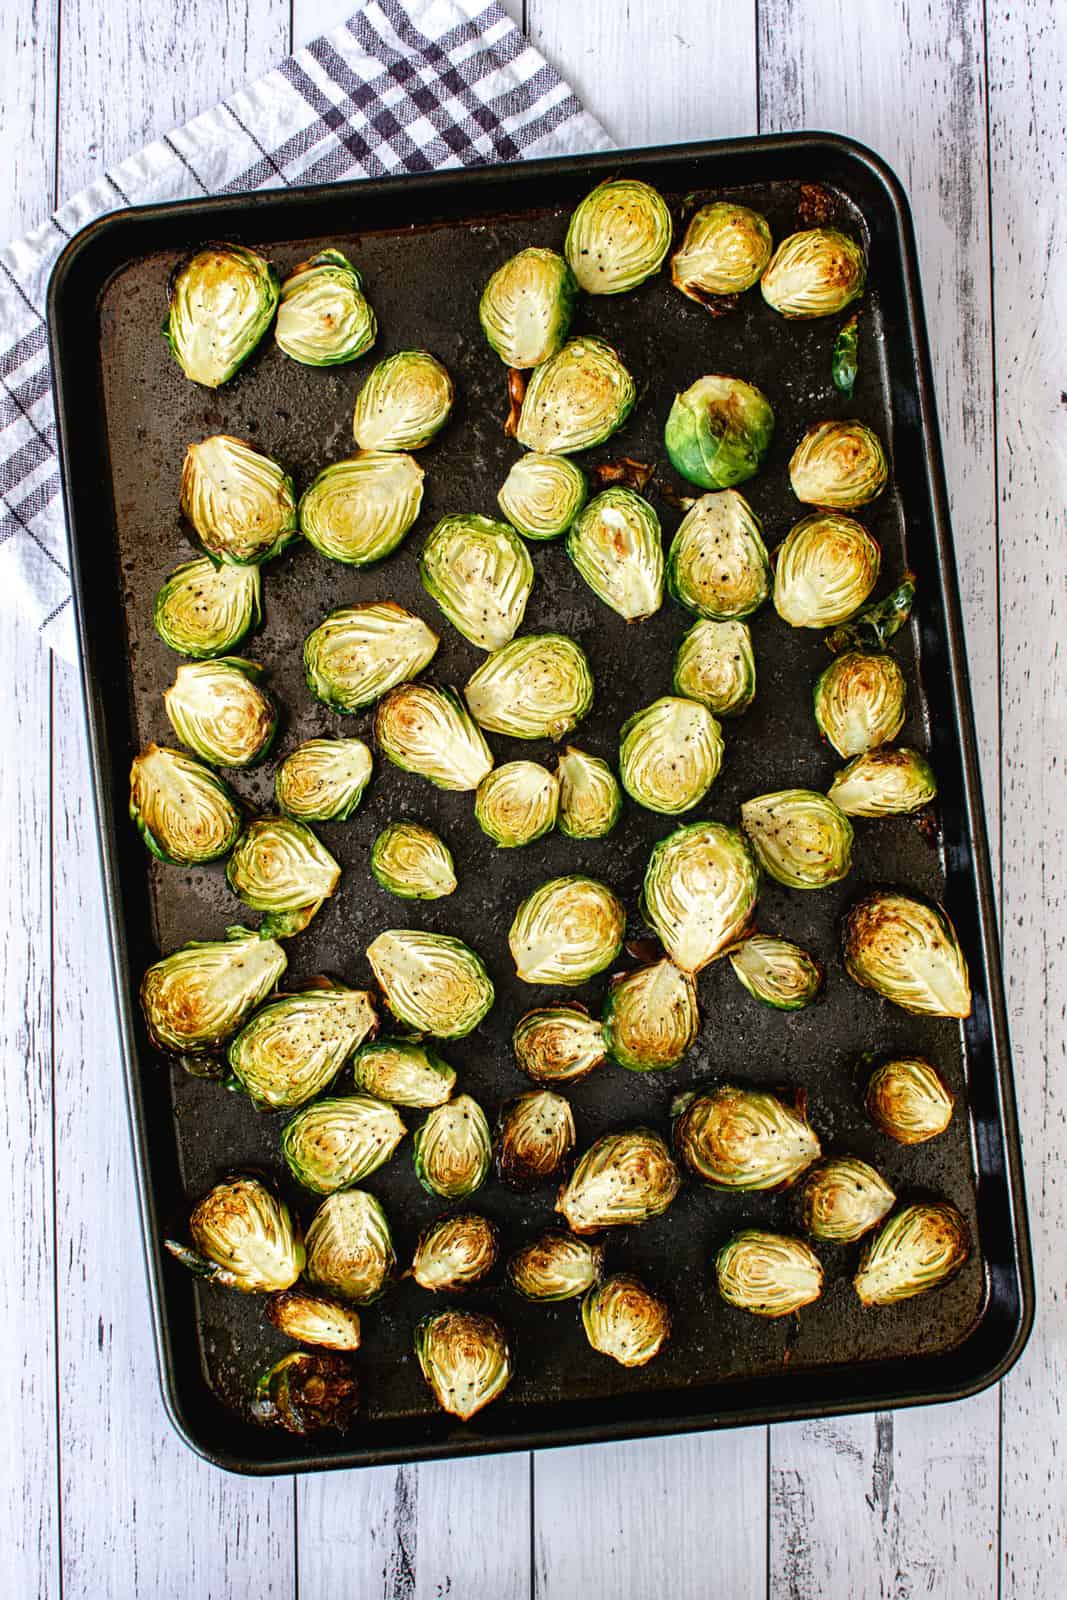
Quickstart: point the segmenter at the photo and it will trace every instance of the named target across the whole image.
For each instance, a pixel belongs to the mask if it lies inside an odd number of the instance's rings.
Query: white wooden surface
[[[197,1462],[172,1435],[156,1391],[145,1291],[130,1222],[133,1200],[113,1020],[98,999],[107,981],[78,695],[70,673],[44,656],[24,628],[0,619],[0,842],[2,1013],[0,1017],[0,1208],[10,1244],[0,1257],[7,1398],[0,1412],[0,1561],[10,1594],[106,1600],[432,1600],[575,1600],[725,1597],[1057,1600],[1067,1593],[1067,1314],[1063,1246],[1067,1224],[1065,1035],[1067,870],[1064,524],[1067,501],[1067,211],[1062,200],[1067,34],[1054,0],[927,0],[525,0],[526,28],[624,144],[820,125],[853,134],[884,152],[909,185],[920,238],[994,847],[1003,863],[1002,924],[1040,1293],[1037,1332],[1003,1389],[951,1407],[696,1438],[270,1482],[233,1479]],[[346,0],[3,0],[9,65],[0,99],[0,141],[17,159],[0,196],[0,234],[15,234],[98,170],[263,70],[281,53],[344,18]]]

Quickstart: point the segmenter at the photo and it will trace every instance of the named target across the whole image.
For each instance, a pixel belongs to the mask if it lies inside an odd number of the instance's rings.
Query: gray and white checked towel
[[[36,231],[0,252],[0,604],[26,614],[55,652],[72,661],[75,653],[66,532],[61,499],[44,309],[50,271],[67,240],[92,219],[124,207],[203,195],[451,168],[610,148],[612,141],[494,0],[365,0],[345,25],[318,39],[249,87],[118,165],[58,210]]]

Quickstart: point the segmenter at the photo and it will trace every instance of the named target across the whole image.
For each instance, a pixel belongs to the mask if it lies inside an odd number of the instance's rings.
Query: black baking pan
[[[90,225],[64,252],[50,283],[49,312],[75,595],[126,1078],[163,1391],[174,1423],[193,1449],[230,1470],[265,1473],[402,1461],[747,1424],[958,1398],[997,1380],[1017,1357],[1029,1330],[1033,1298],[1007,1031],[968,678],[912,226],[901,186],[876,156],[837,137],[762,138],[201,201],[122,212]],[[795,1015],[759,1006],[720,961],[701,975],[702,1036],[673,1074],[641,1076],[606,1067],[572,1088],[581,1146],[608,1129],[648,1123],[667,1133],[674,1092],[713,1079],[804,1089],[825,1150],[870,1158],[901,1194],[938,1193],[962,1207],[976,1250],[957,1279],[924,1299],[864,1312],[850,1286],[856,1250],[820,1246],[828,1277],[824,1299],[795,1320],[769,1323],[724,1306],[711,1282],[713,1252],[738,1225],[795,1225],[791,1195],[725,1196],[689,1182],[666,1217],[608,1238],[609,1269],[634,1270],[673,1301],[674,1337],[654,1363],[628,1372],[588,1349],[575,1302],[541,1308],[517,1300],[499,1277],[467,1303],[494,1312],[513,1333],[516,1375],[505,1397],[464,1427],[436,1410],[416,1368],[410,1333],[430,1298],[406,1279],[366,1312],[359,1363],[365,1407],[355,1430],[304,1444],[247,1420],[254,1377],[286,1348],[255,1299],[200,1284],[161,1252],[161,1234],[183,1225],[189,1204],[224,1172],[247,1165],[275,1172],[305,1224],[315,1205],[288,1180],[277,1146],[282,1117],[257,1114],[246,1099],[161,1061],[149,1047],[137,1004],[138,979],[157,954],[243,919],[219,866],[189,871],[151,861],[125,815],[129,760],[145,741],[173,742],[160,699],[178,663],[152,631],[152,599],[164,574],[192,553],[178,510],[178,477],[186,442],[218,430],[250,438],[290,467],[302,488],[320,467],[351,452],[352,397],[370,362],[321,371],[290,363],[269,340],[230,385],[211,393],[186,382],[159,336],[169,273],[189,248],[227,237],[263,249],[283,273],[328,242],[352,253],[380,319],[376,357],[407,346],[433,349],[458,380],[455,418],[421,458],[428,472],[423,516],[399,552],[374,569],[337,567],[300,542],[264,572],[266,624],[244,647],[287,709],[278,755],[315,733],[368,732],[369,718],[341,718],[313,702],[302,679],[300,641],[331,607],[358,599],[394,598],[427,618],[443,637],[433,676],[461,685],[480,656],[442,620],[417,579],[416,555],[438,515],[467,508],[489,514],[516,447],[503,435],[504,373],[477,326],[478,295],[492,268],[525,244],[561,245],[569,210],[596,180],[621,171],[648,179],[682,219],[702,198],[726,194],[764,210],[777,238],[795,228],[802,185],[824,185],[838,220],[867,238],[870,266],[856,395],[846,402],[829,383],[835,319],[785,323],[754,292],[719,320],[672,290],[666,271],[627,296],[582,300],[575,326],[617,344],[638,381],[641,399],[625,429],[589,459],[631,456],[658,463],[652,495],[669,539],[681,515],[661,490],[684,487],[663,459],[662,425],[674,393],[706,371],[735,371],[766,389],[777,415],[776,439],[763,471],[744,487],[774,546],[798,515],[785,468],[803,427],[823,417],[860,415],[891,447],[894,486],[864,518],[883,547],[881,593],[911,569],[920,595],[912,622],[893,645],[909,676],[910,714],[901,739],[929,750],[941,786],[934,830],[901,818],[858,824],[855,869],[843,885],[812,895],[764,884],[758,925],[794,937],[828,964],[825,999]],[[580,843],[555,834],[524,850],[499,851],[476,829],[469,795],[448,795],[381,762],[359,812],[321,832],[345,868],[340,891],[290,947],[289,982],[325,970],[369,982],[364,948],[382,927],[419,925],[459,934],[481,952],[497,985],[498,1003],[479,1031],[444,1052],[489,1113],[527,1085],[512,1060],[510,1031],[521,1012],[554,996],[516,980],[505,933],[518,900],[545,877],[580,870],[607,881],[625,901],[639,936],[638,888],[651,845],[675,824],[630,804],[609,839]],[[840,966],[840,914],[869,884],[891,881],[945,900],[973,972],[974,1012],[966,1024],[910,1017],[854,986]],[[759,688],[750,712],[727,727],[724,772],[697,815],[733,821],[745,796],[793,784],[825,788],[839,762],[815,734],[810,687],[827,656],[819,634],[788,629],[768,606],[753,619]],[[598,697],[575,742],[611,759],[623,717],[669,689],[672,655],[689,619],[672,603],[631,629],[584,587],[558,543],[531,547],[538,576],[526,624],[573,634],[590,652]],[[951,1130],[931,1145],[902,1149],[875,1132],[861,1109],[865,1055],[887,1051],[929,1054],[960,1098]],[[373,836],[393,816],[420,818],[442,833],[455,853],[461,888],[442,903],[396,902],[376,886],[366,865]],[[401,1262],[439,1205],[417,1186],[407,1145],[367,1182],[391,1216]],[[552,1192],[519,1197],[490,1181],[475,1203],[500,1223],[507,1250],[551,1220]],[[273,764],[234,779],[251,807],[270,807]],[[550,747],[491,739],[499,757],[550,758]],[[605,984],[597,981],[579,995],[597,1010]]]

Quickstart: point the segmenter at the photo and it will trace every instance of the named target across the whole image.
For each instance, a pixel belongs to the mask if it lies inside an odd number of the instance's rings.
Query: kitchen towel
[[[0,252],[0,603],[30,617],[54,652],[72,661],[75,655],[67,538],[59,477],[45,318],[46,291],[52,267],[68,240],[94,218],[125,207],[207,195],[464,167],[610,148],[613,142],[494,0],[367,0],[343,26],[316,40],[256,82],[112,169],[61,208],[34,232]]]

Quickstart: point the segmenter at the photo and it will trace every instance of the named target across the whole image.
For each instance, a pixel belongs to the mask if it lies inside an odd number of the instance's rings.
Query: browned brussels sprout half
[[[163,1242],[170,1253],[197,1275],[248,1294],[287,1290],[296,1280],[305,1266],[305,1248],[285,1204],[256,1177],[240,1176],[215,1186],[193,1209],[189,1223],[193,1248],[169,1239]]]
[[[502,1393],[510,1381],[512,1373],[510,1352],[504,1330],[493,1319],[473,1312],[447,1310],[429,1315],[420,1322],[415,1331],[415,1352],[424,1376],[441,1408],[465,1422]]]
[[[605,1059],[605,1046],[601,1025],[580,1005],[556,1005],[531,1011],[521,1018],[514,1030],[513,1045],[518,1066],[537,1082],[550,1083],[571,1081],[584,1077]]]
[[[677,1150],[691,1170],[712,1187],[746,1192],[775,1189],[791,1184],[820,1154],[819,1140],[800,1109],[791,1108],[773,1094],[724,1085],[714,1091],[680,1096],[672,1108],[676,1117],[674,1135]]]
[[[637,1128],[626,1132],[601,1136],[587,1151],[560,1192],[556,1207],[574,1234],[595,1233],[606,1227],[639,1224],[666,1211],[676,1197],[682,1180],[663,1140],[649,1129]]]
[[[955,1207],[948,1203],[926,1204],[907,1205],[889,1219],[865,1249],[854,1282],[857,1295],[865,1306],[886,1305],[924,1293],[942,1284],[960,1270],[970,1254],[969,1236],[965,1222]]]
[[[527,1299],[538,1301],[555,1301],[574,1298],[585,1294],[599,1279],[603,1268],[604,1247],[561,1230],[549,1230],[516,1252],[508,1263],[508,1276],[513,1287]]]
[[[476,1213],[458,1213],[440,1218],[420,1235],[410,1273],[419,1287],[432,1292],[454,1291],[480,1281],[492,1270],[498,1254],[499,1236],[496,1224]]]
[[[967,963],[951,921],[943,910],[899,892],[875,891],[862,898],[847,914],[842,931],[845,968],[856,982],[911,1013],[962,1018],[971,1014],[972,999]]]
[[[823,1269],[816,1255],[804,1241],[793,1237],[757,1230],[745,1230],[732,1237],[718,1254],[715,1264],[719,1292],[726,1303],[758,1316],[774,1319],[794,1313],[821,1297],[823,1285]]]
[[[933,1066],[921,1057],[906,1057],[888,1060],[875,1069],[868,1083],[865,1102],[868,1113],[883,1133],[904,1145],[918,1144],[938,1136],[948,1127],[954,1110],[955,1098]]]
[[[266,1303],[266,1315],[269,1322],[282,1333],[296,1342],[330,1349],[351,1351],[360,1347],[361,1329],[359,1314],[354,1308],[324,1296],[294,1287],[271,1297]]]
[[[608,1356],[624,1367],[641,1366],[653,1359],[664,1346],[670,1334],[670,1315],[667,1303],[651,1292],[636,1278],[626,1274],[615,1274],[590,1290],[583,1301],[582,1310],[583,1325],[591,1347],[599,1353]]]
[[[558,1176],[568,1159],[576,1141],[574,1118],[569,1102],[561,1096],[546,1089],[523,1094],[502,1107],[497,1130],[496,1155],[497,1170],[502,1181],[516,1189],[529,1188]]]
[[[675,966],[668,958],[613,977],[602,1017],[603,1038],[610,1058],[621,1066],[637,1073],[675,1068],[695,1042],[699,1027],[696,985],[692,977]]]
[[[895,1203],[896,1195],[878,1172],[866,1162],[854,1157],[834,1157],[821,1164],[805,1179],[801,1195],[801,1206],[804,1225],[814,1238],[841,1243],[853,1242],[881,1222]]]

